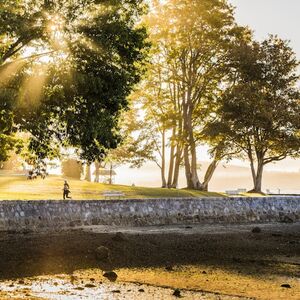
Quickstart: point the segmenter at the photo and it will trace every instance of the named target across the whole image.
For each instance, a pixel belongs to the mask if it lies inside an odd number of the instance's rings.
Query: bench
[[[236,190],[227,190],[224,192],[228,195],[237,195],[240,193]]]
[[[227,190],[224,192],[228,195],[239,195],[241,193],[246,193],[247,191],[247,190],[243,188],[240,188],[236,190]]]
[[[105,199],[107,199],[111,198],[116,197],[120,199],[120,198],[125,196],[126,195],[122,192],[116,191],[105,191],[102,193],[102,197],[103,195]]]

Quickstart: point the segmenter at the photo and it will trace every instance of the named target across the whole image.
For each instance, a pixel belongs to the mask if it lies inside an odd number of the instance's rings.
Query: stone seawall
[[[57,230],[76,226],[93,225],[109,225],[134,226],[177,224],[210,223],[240,223],[259,222],[300,221],[300,197],[284,196],[286,197],[272,197],[250,198],[235,197],[229,198],[189,198],[155,199],[101,200],[67,201],[44,200],[42,201],[0,201],[0,231],[49,230]]]

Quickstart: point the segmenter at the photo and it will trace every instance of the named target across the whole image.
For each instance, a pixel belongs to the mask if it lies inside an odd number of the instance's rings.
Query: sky
[[[299,60],[300,58],[300,0],[228,0],[232,5],[236,7],[235,16],[239,25],[248,25],[254,32],[254,37],[259,40],[267,38],[268,34],[275,34],[284,39],[290,40],[290,44],[294,50]],[[265,179],[262,184],[265,189],[269,188],[274,191],[280,188],[282,190],[286,189],[290,192],[300,192],[300,159],[295,160],[287,159],[286,160],[266,166]],[[221,164],[214,176],[210,186],[214,190],[223,190],[242,187],[251,188],[251,176],[248,162],[235,160],[228,164]],[[154,186],[159,186],[160,182],[160,177],[159,170],[154,164],[148,163],[139,170],[129,168],[124,166],[117,170],[117,175],[116,179],[118,183]],[[198,152],[199,161],[208,161],[209,157],[206,152],[207,148],[203,146]],[[180,183],[181,187],[185,185],[185,181],[184,176],[181,176]]]
[[[300,18],[299,14],[300,10],[300,0],[228,0],[232,5],[236,7],[236,14],[235,14],[237,22],[242,25],[249,25],[250,28],[254,30],[254,34],[257,39],[261,40],[265,38],[270,34],[276,34],[280,37],[291,41],[291,45],[297,55],[298,59],[300,59],[300,36],[299,32],[300,26]]]

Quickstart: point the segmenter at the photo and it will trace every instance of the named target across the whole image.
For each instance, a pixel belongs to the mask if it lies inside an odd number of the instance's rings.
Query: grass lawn
[[[225,196],[221,193],[211,192],[205,192],[183,189],[168,189],[132,186],[118,185],[112,185],[83,181],[72,179],[68,179],[71,191],[71,195],[74,200],[93,199],[103,199],[102,192],[108,190],[114,190],[123,192],[126,195],[125,198],[141,198],[176,197],[212,197]],[[53,199],[57,200],[62,199],[62,191],[64,178],[60,176],[50,176],[43,180],[39,178],[36,180],[27,180],[25,176],[6,176],[2,175],[0,178],[0,200],[34,200]]]

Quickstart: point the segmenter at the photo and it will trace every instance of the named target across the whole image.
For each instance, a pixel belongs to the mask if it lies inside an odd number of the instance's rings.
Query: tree
[[[0,162],[2,162],[6,161],[9,157],[12,150],[17,150],[18,152],[22,148],[22,144],[20,140],[14,134],[14,132],[12,122],[12,116],[10,112],[5,109],[0,109]],[[0,98],[1,100],[1,95]]]
[[[127,107],[127,97],[135,84],[139,81],[148,46],[145,27],[136,25],[145,7],[141,0],[123,0],[119,1],[109,0],[98,1],[94,0],[63,1],[41,0],[5,0],[1,2],[0,15],[0,71],[1,75],[0,94],[11,91],[11,111],[15,126],[20,130],[30,132],[32,136],[31,149],[45,157],[54,149],[61,145],[76,147],[81,158],[90,162],[95,160],[108,149],[115,148],[121,139],[118,126],[118,120],[121,110]]]
[[[282,40],[273,36],[260,43],[242,44],[237,48],[233,49],[231,65],[232,69],[231,84],[225,91],[220,100],[220,105],[217,113],[218,117],[207,128],[212,137],[222,137],[226,139],[230,148],[242,153],[250,160],[251,172],[254,186],[252,192],[262,192],[262,179],[264,166],[272,162],[279,161],[289,156],[294,158],[300,154],[300,107],[299,103],[300,95],[297,85],[299,78],[297,74],[297,67],[299,63],[296,58],[295,54],[286,41]]]
[[[155,0],[152,12],[146,20],[149,27],[151,41],[157,48],[151,67],[153,71],[149,81],[155,80],[156,84],[153,88],[152,98],[148,96],[150,109],[155,111],[154,115],[157,119],[161,116],[160,128],[162,133],[162,149],[164,149],[164,135],[169,131],[170,158],[167,185],[174,188],[177,183],[180,165],[183,160],[188,188],[197,189],[206,189],[215,167],[210,168],[204,182],[200,182],[197,169],[197,148],[204,140],[199,139],[204,128],[211,108],[216,100],[222,83],[228,72],[226,65],[228,50],[240,39],[247,39],[248,31],[236,25],[233,16],[233,9],[226,1],[212,0],[199,1],[193,0],[171,0],[160,6]],[[166,114],[160,110],[155,109],[159,106],[172,113]],[[153,99],[160,103],[155,106]],[[220,155],[215,155],[215,159],[219,159]],[[160,120],[152,120],[156,123]],[[215,149],[220,149],[221,145]]]

